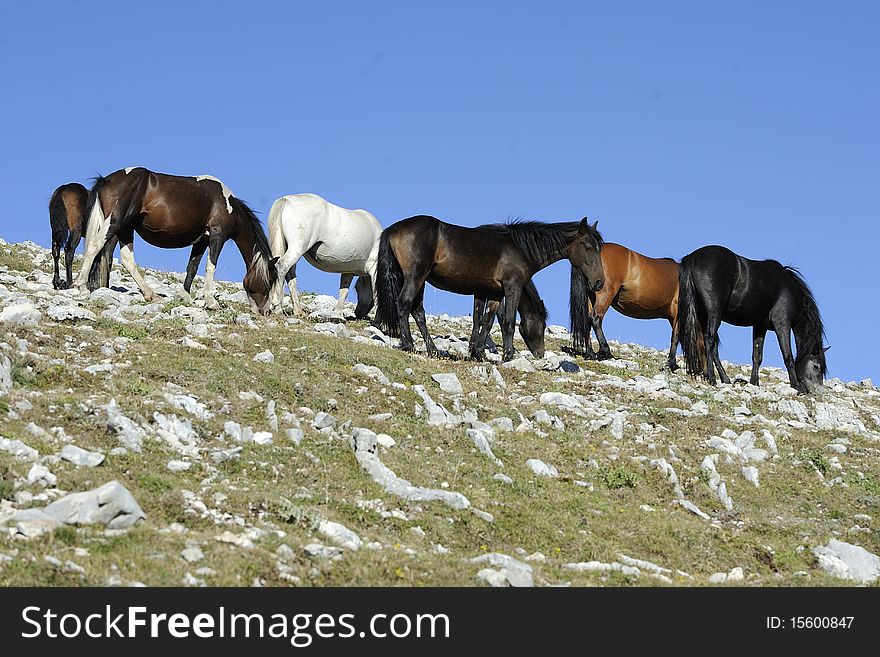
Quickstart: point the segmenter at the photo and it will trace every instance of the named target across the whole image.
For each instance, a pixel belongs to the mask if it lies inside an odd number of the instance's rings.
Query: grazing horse
[[[518,310],[520,315],[520,334],[532,354],[538,358],[543,358],[545,351],[545,328],[548,314],[544,302],[540,297],[534,283],[530,280],[523,290]],[[500,324],[503,320],[504,308],[504,301],[484,300],[474,297],[473,324],[470,342],[470,357],[479,361],[484,360],[486,340],[497,315]]]
[[[601,289],[604,281],[600,256],[602,239],[596,228],[587,221],[561,223],[517,222],[468,228],[449,224],[428,216],[416,216],[398,222],[383,231],[380,239],[377,290],[376,324],[391,337],[401,337],[400,348],[411,351],[414,347],[407,317],[412,314],[425,341],[428,355],[436,355],[436,349],[427,328],[423,303],[425,281],[442,290],[474,296],[479,301],[506,301],[501,324],[503,339],[503,357],[505,361],[514,358],[513,335],[516,315],[524,288],[536,272],[563,258],[568,258],[587,278],[594,290]]]
[[[673,371],[677,370],[676,355],[678,340],[678,288],[679,266],[674,260],[667,258],[656,259],[644,256],[618,244],[605,243],[601,255],[605,278],[605,284],[599,292],[590,291],[579,271],[571,267],[570,312],[574,350],[588,359],[605,360],[613,357],[602,328],[603,319],[610,306],[625,316],[640,319],[667,319],[671,326],[672,334],[667,363],[668,368]],[[593,352],[590,336],[591,327],[595,331],[599,346],[599,352]]]
[[[713,365],[717,368],[723,383],[731,382],[720,362],[718,351],[718,330],[722,321],[739,326],[751,326],[753,330],[753,365],[750,383],[758,386],[758,371],[762,361],[764,340],[767,330],[772,329],[776,334],[791,386],[802,394],[814,391],[824,381],[826,370],[823,323],[813,295],[799,272],[774,260],[755,261],[742,257],[722,246],[705,246],[682,258],[679,279],[679,334],[689,374],[702,373],[712,385],[716,383]],[[790,334],[793,330],[797,351],[796,358],[792,357]],[[705,353],[701,353],[697,342],[702,333],[705,344]]]
[[[76,284],[82,289],[86,287],[88,273],[95,259],[113,239],[118,238],[121,245],[121,262],[133,277],[146,300],[151,301],[158,297],[138,271],[133,252],[133,240],[135,232],[151,245],[164,248],[192,247],[184,288],[188,294],[202,255],[209,250],[204,291],[205,307],[211,309],[219,308],[213,292],[215,268],[223,245],[229,238],[236,242],[247,269],[243,284],[255,313],[268,313],[269,293],[276,280],[276,272],[265,232],[253,211],[218,180],[209,176],[186,177],[157,173],[137,167],[118,171],[106,177],[98,177],[89,195],[87,240],[83,268]]]
[[[54,262],[54,269],[53,288],[58,289],[65,289],[71,287],[73,282],[72,271],[74,253],[80,241],[86,226],[86,208],[88,196],[88,190],[82,185],[78,183],[68,183],[57,188],[52,195],[49,204],[49,212],[52,237],[52,254]],[[66,281],[60,280],[59,263],[62,247],[65,253]]]
[[[296,279],[296,266],[301,257],[322,271],[341,274],[337,310],[341,313],[354,275],[368,278],[370,285],[359,280],[357,318],[364,318],[374,304],[372,288],[376,273],[379,237],[383,229],[374,216],[365,210],[351,210],[339,207],[314,194],[285,195],[274,202],[269,214],[269,238],[273,254],[277,259],[278,279],[272,293],[271,309],[281,313],[283,302],[283,286],[286,277],[295,316],[303,314],[298,298]],[[370,298],[362,298],[368,291]]]

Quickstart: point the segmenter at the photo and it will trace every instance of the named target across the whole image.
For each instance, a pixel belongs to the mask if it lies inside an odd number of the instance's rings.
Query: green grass
[[[35,437],[25,430],[31,420],[47,429],[60,425],[79,446],[109,454],[102,466],[90,470],[62,462],[49,466],[64,491],[88,490],[115,478],[128,488],[143,507],[147,520],[123,534],[109,535],[97,527],[62,528],[25,543],[0,532],[0,552],[21,554],[0,568],[0,585],[102,585],[112,577],[162,586],[180,585],[184,574],[208,565],[217,574],[203,577],[208,584],[246,586],[258,578],[270,585],[291,585],[278,566],[276,551],[282,543],[294,550],[283,569],[303,585],[474,585],[478,568],[467,560],[484,552],[542,552],[548,560],[533,563],[536,581],[580,585],[655,585],[658,580],[572,572],[561,567],[566,562],[618,560],[620,553],[692,574],[695,579],[674,579],[678,585],[704,584],[711,573],[743,567],[747,585],[840,585],[818,570],[808,546],[823,544],[833,535],[880,553],[876,519],[869,533],[849,534],[859,514],[878,515],[877,447],[855,442],[842,461],[845,486],[827,484],[837,473],[823,450],[834,433],[772,428],[781,455],[759,466],[760,488],[744,480],[736,463],[717,465],[736,506],[726,512],[700,472],[706,439],[732,425],[723,418],[732,405],[713,400],[714,390],[700,386],[688,397],[709,403],[709,416],[686,418],[663,410],[680,403],[594,384],[603,374],[651,377],[662,369],[666,355],[623,355],[641,364],[639,373],[578,361],[590,373],[581,379],[548,372],[504,373],[507,390],[478,382],[467,371],[473,362],[433,359],[314,333],[308,323],[292,326],[276,319],[255,318],[257,330],[233,324],[244,308],[236,306],[212,314],[212,322],[226,324],[202,352],[176,344],[186,333],[182,320],[120,325],[105,319],[61,324],[46,320],[36,329],[15,329],[6,342],[23,337],[42,358],[30,362],[14,356],[12,392],[0,401],[4,437],[21,439],[45,455],[57,453],[62,445]],[[214,416],[206,420],[190,418],[205,450],[231,445],[222,428],[229,419],[266,431],[265,403],[275,399],[279,416],[303,406],[334,413],[339,425],[366,426],[393,436],[398,446],[379,452],[384,464],[419,486],[448,487],[467,496],[475,508],[492,513],[494,523],[438,503],[408,503],[386,493],[359,467],[344,438],[327,437],[308,428],[300,447],[286,441],[283,424],[272,445],[245,445],[240,460],[223,463],[214,472],[198,462],[187,472],[171,473],[165,464],[181,457],[160,440],[148,439],[141,454],[109,455],[117,444],[99,408],[114,397],[124,413],[138,423],[150,423],[155,411],[187,417],[164,400],[167,383],[178,385],[204,403]],[[580,394],[611,409],[626,408],[629,422],[624,439],[614,440],[607,427],[591,433],[586,421],[558,409],[546,409],[566,422],[564,431],[498,433],[492,449],[504,466],[497,466],[476,450],[463,429],[430,428],[416,414],[412,384],[423,383],[434,398],[452,410],[452,403],[430,379],[437,372],[456,372],[465,388],[464,407],[478,410],[481,421],[503,416],[519,421],[515,408],[527,416],[542,407],[538,402],[513,405],[507,395],[560,391]],[[340,522],[383,549],[363,549],[336,562],[307,557],[302,546],[315,540],[320,517]],[[686,497],[717,520],[710,524],[673,503],[672,487],[649,463],[660,456],[673,464]],[[131,340],[112,361],[131,363],[127,369],[91,376],[82,369],[105,359],[99,348],[121,336]],[[13,497],[13,480],[25,477],[30,466],[0,452],[0,500]],[[222,543],[214,538],[226,531],[241,533],[241,522],[264,531],[251,550]],[[378,366],[390,378],[408,385],[404,391],[356,376],[350,371],[357,362]],[[19,247],[0,247],[0,267],[33,269],[32,259]],[[559,468],[559,479],[536,478],[524,463],[536,457]],[[184,502],[183,490],[195,492],[220,521],[192,512]],[[83,577],[42,560],[47,554],[77,563],[87,571]],[[196,565],[185,562],[179,552],[190,544],[198,544],[206,557]],[[34,409],[7,421],[8,409],[26,398]],[[253,364],[253,355],[269,348],[276,356],[274,364]],[[367,415],[392,411],[392,420],[371,426]],[[258,392],[264,403],[241,400],[241,391]],[[383,517],[363,502],[374,500],[392,516]],[[666,427],[643,437],[640,423]],[[514,479],[511,486],[492,479],[499,471]],[[773,416],[766,404],[752,403],[751,410]],[[560,353],[565,343],[550,338],[547,348]],[[447,556],[436,552],[438,542],[451,551]],[[47,364],[52,357],[64,359],[64,366]],[[367,323],[350,322],[349,329],[361,330]],[[168,299],[166,311],[181,302]],[[175,522],[185,531],[168,531]]]

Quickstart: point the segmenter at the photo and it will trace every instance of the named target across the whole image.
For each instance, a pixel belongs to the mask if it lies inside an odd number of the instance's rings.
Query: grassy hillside
[[[760,389],[746,384],[747,368],[730,365],[735,385],[712,388],[683,375],[663,373],[664,353],[636,345],[612,345],[619,360],[558,368],[568,336],[548,333],[549,357],[537,363],[527,354],[515,364],[534,372],[498,366],[503,388],[493,375],[493,364],[404,353],[386,345],[366,321],[330,322],[249,316],[240,283],[221,283],[221,310],[210,314],[174,295],[182,276],[149,271],[157,290],[168,295],[160,304],[146,304],[128,277],[114,269],[113,292],[52,291],[50,254],[33,244],[0,245],[0,309],[29,304],[41,314],[31,325],[0,323],[0,359],[9,358],[11,387],[0,399],[0,437],[25,443],[39,454],[24,458],[0,451],[0,584],[5,585],[393,585],[473,585],[526,572],[535,584],[608,585],[708,585],[731,571],[737,585],[846,585],[818,568],[812,549],[835,537],[878,554],[880,394],[872,385],[831,381],[819,397],[796,397],[779,370],[763,369]],[[28,539],[18,536],[12,514],[115,480],[126,486],[147,517],[130,529],[65,525]],[[410,501],[384,489],[361,465],[350,438],[357,427],[381,433],[381,463],[414,486],[462,494],[470,504],[460,509],[441,501]],[[107,420],[110,401],[144,433],[141,452],[125,448]],[[57,456],[66,443],[106,455],[98,467],[77,466]],[[467,338],[469,326],[464,318],[432,317],[432,334]],[[418,384],[453,417],[448,426],[432,426]],[[444,393],[431,375],[456,373],[462,393]],[[230,421],[263,434],[239,442],[226,427]],[[556,468],[557,476],[538,476],[525,462],[535,458]],[[388,384],[353,370],[358,364],[378,367]],[[30,477],[35,462],[46,466],[56,481]],[[475,433],[487,440],[499,464],[476,446]],[[321,411],[336,418],[332,427],[312,426]],[[307,305],[320,313],[328,299],[307,295]],[[358,535],[345,541],[335,522]],[[273,362],[254,362],[255,355],[269,351]],[[317,426],[333,423],[321,415]]]

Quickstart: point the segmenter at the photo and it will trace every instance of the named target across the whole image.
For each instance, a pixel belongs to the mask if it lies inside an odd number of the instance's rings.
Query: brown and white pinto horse
[[[86,210],[88,195],[88,190],[79,183],[68,183],[57,188],[52,195],[49,204],[49,213],[52,238],[52,253],[54,264],[54,272],[53,285],[54,289],[65,289],[72,286],[72,268],[75,251],[85,230],[86,224]],[[59,268],[59,262],[62,248],[65,254],[66,281],[61,280]]]
[[[678,338],[679,264],[668,258],[650,258],[615,243],[605,243],[601,252],[601,256],[605,277],[605,284],[600,291],[589,290],[577,268],[571,268],[570,317],[575,352],[584,354],[584,358],[602,360],[613,357],[602,328],[602,323],[608,308],[612,307],[623,315],[638,319],[666,319],[671,323],[672,335],[667,364],[671,371],[677,370],[676,353]],[[590,337],[591,327],[595,331],[599,346],[599,352],[593,352]]]
[[[256,215],[243,201],[235,197],[223,183],[210,176],[186,177],[157,173],[139,167],[120,170],[106,177],[99,177],[89,194],[88,207],[88,227],[83,269],[77,280],[78,287],[85,289],[89,272],[95,260],[106,246],[118,237],[121,247],[121,263],[129,271],[148,302],[158,297],[141,275],[134,260],[133,241],[135,232],[151,245],[163,248],[192,247],[184,288],[188,294],[202,255],[209,249],[204,294],[206,308],[215,309],[219,307],[213,293],[215,268],[223,246],[229,238],[235,241],[247,268],[243,283],[254,311],[263,314],[268,312],[269,293],[277,278],[267,237]]]

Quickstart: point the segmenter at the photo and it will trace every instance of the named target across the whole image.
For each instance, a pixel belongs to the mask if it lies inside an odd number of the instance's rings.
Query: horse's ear
[[[597,220],[592,224],[591,228],[595,231],[597,231],[598,224],[598,220]]]
[[[579,233],[583,234],[587,233],[591,226],[590,226],[588,217],[584,217],[581,221],[579,227]]]

